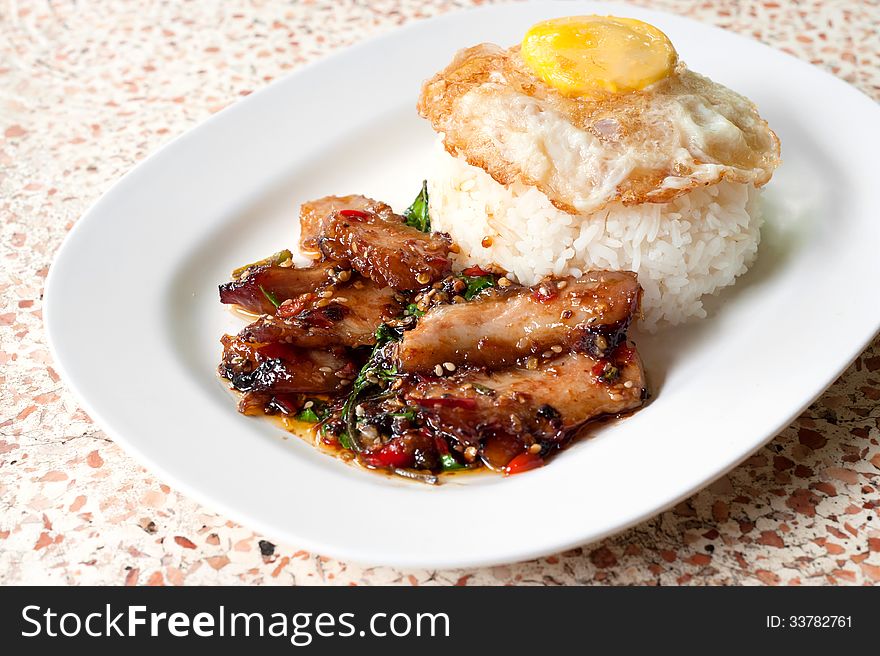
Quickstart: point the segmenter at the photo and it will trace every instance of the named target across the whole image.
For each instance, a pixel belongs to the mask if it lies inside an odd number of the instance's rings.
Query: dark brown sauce
[[[364,465],[356,458],[353,452],[338,445],[329,444],[320,437],[318,425],[313,423],[299,420],[292,416],[280,414],[266,414],[261,417],[270,421],[287,434],[295,436],[325,454],[338,459],[349,465],[397,480],[401,478],[388,469],[375,468]],[[650,403],[653,398],[649,396],[642,407],[625,412],[597,418],[582,427],[573,438],[551,453],[545,461],[545,465],[552,461],[562,452],[567,450],[577,443],[593,439],[599,430],[616,425]],[[483,465],[442,472],[436,475],[441,482],[465,477],[465,480],[477,476],[504,476],[503,471]],[[230,389],[234,397],[240,398],[241,394]],[[225,379],[219,378],[225,383]]]

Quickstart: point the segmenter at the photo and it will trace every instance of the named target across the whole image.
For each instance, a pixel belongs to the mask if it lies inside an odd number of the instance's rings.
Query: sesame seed
[[[561,290],[568,286],[568,282],[564,280],[557,282],[557,289]]]
[[[542,353],[542,357],[546,359],[552,357],[553,353],[551,350],[548,350]]]
[[[339,303],[344,303],[348,302],[348,298],[346,297],[336,297],[334,300]]]
[[[443,368],[440,364],[436,364],[434,368],[434,373],[438,376],[442,376],[443,374]]]
[[[547,288],[543,286],[538,289],[539,293],[543,296],[549,296],[550,294]]]
[[[320,292],[319,295],[320,298],[331,298],[333,295],[333,290],[328,290]]]
[[[334,375],[339,378],[346,378],[347,374],[341,371],[337,371]]]
[[[330,300],[326,298],[324,298],[316,302],[315,306],[319,308],[325,307],[330,304]]]
[[[286,299],[278,306],[280,307],[284,307],[292,304],[293,303],[292,299]]]
[[[511,280],[506,277],[501,277],[498,281],[498,286],[502,288],[506,288],[511,286],[512,284]]]
[[[358,252],[358,247],[357,242],[354,242],[353,240],[350,247],[353,253],[357,254]]]
[[[528,450],[530,454],[537,454],[541,451],[541,447],[540,445],[536,443],[531,445]]]
[[[633,382],[631,381],[627,381],[623,383],[623,386],[628,389],[632,388],[633,386]]]
[[[610,393],[609,396],[610,399],[615,401],[619,401],[623,399],[623,395],[615,393]]]
[[[563,349],[562,348],[560,345],[555,345],[551,347],[551,350],[555,353],[561,353]]]
[[[467,300],[463,297],[459,295],[455,295],[454,297],[453,295],[452,302],[455,303],[461,303],[466,301]]]
[[[595,345],[597,349],[604,351],[608,347],[608,343],[605,337],[601,335],[598,335],[595,340]]]
[[[348,270],[343,270],[338,273],[337,277],[339,281],[344,282],[348,281],[351,277],[351,272]]]
[[[325,366],[319,368],[319,371],[324,373],[328,373],[332,372],[332,368],[330,367]]]
[[[314,406],[314,402],[312,401],[308,401],[304,404],[303,409],[308,409]]]
[[[454,363],[450,362],[445,362],[444,361],[443,366],[447,371],[452,372],[456,370],[456,366]]]
[[[477,448],[474,446],[468,446],[464,451],[464,456],[468,461],[472,461],[476,458],[477,454]]]

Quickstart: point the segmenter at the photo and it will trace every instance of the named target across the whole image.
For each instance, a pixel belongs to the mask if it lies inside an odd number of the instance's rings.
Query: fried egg
[[[588,213],[616,201],[631,205],[647,202],[666,202],[694,188],[726,180],[760,186],[768,182],[779,162],[779,141],[749,99],[686,68],[667,36],[655,27],[634,19],[594,16],[547,20],[532,27],[519,45],[507,49],[486,43],[460,51],[448,67],[423,84],[418,109],[442,135],[447,152],[483,169],[501,184],[523,183],[540,189],[558,209],[571,213]]]

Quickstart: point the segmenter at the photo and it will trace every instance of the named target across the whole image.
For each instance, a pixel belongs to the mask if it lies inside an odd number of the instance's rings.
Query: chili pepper
[[[538,454],[522,453],[513,458],[504,469],[505,475],[513,475],[538,468],[544,465],[544,460]]]
[[[405,451],[402,443],[396,440],[393,440],[377,450],[364,455],[367,463],[373,466],[394,468],[407,467],[412,465],[412,454]]]
[[[344,217],[349,218],[365,219],[369,218],[369,214],[365,212],[359,210],[347,209],[339,210],[339,214]]]

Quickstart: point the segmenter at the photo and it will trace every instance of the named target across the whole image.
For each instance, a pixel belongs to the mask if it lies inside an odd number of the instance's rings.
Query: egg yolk
[[[568,96],[597,96],[609,93],[625,93],[641,89],[670,75],[676,66],[677,54],[670,40],[663,32],[651,25],[635,19],[593,15],[552,19],[538,23],[529,29],[521,44],[522,57],[531,70],[545,82]]]

